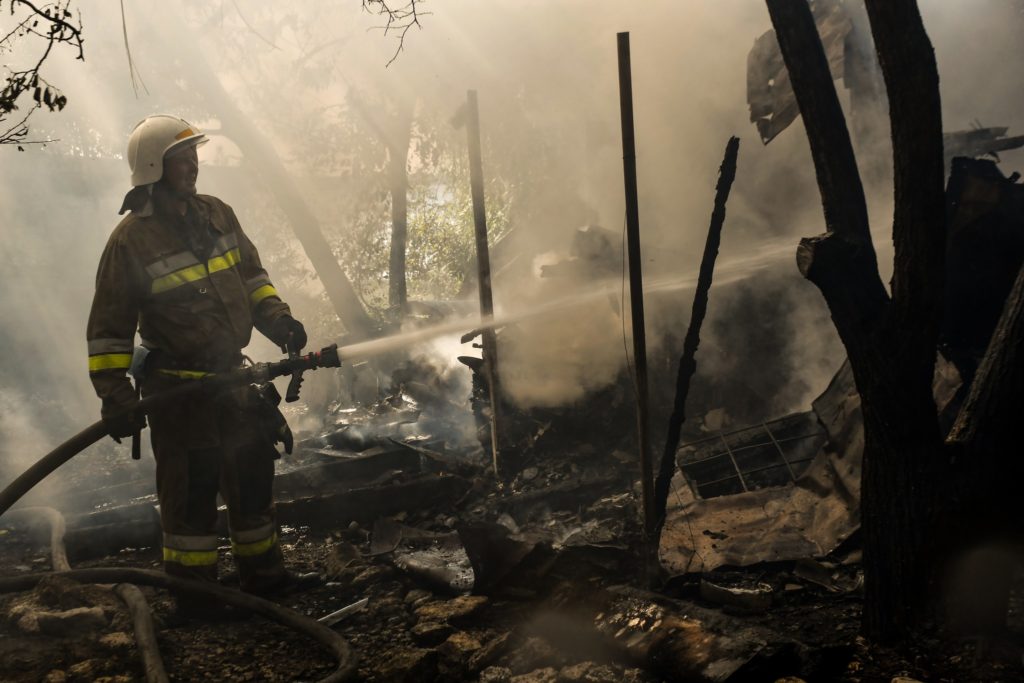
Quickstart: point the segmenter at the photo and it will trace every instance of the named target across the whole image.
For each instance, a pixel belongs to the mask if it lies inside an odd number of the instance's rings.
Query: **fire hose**
[[[199,597],[216,600],[264,616],[312,637],[330,650],[338,662],[337,668],[320,683],[349,680],[356,672],[356,663],[348,643],[331,629],[296,612],[267,600],[209,583],[177,578],[152,570],[118,568],[68,569],[63,548],[63,517],[53,509],[51,522],[55,572],[0,579],[0,593],[32,589],[44,576],[63,576],[77,581],[97,583],[129,583],[156,586]],[[303,372],[320,368],[341,366],[336,344],[303,356],[293,354],[281,361],[257,364],[227,373],[209,375],[185,383],[141,400],[136,408],[144,413],[173,400],[202,392],[214,393],[231,387],[264,382],[286,375],[292,376],[287,395],[288,400],[297,400]],[[109,433],[103,421],[97,421],[58,446],[38,461],[0,492],[0,516],[6,512],[32,488],[67,461]],[[146,660],[147,678],[151,672],[158,681],[164,675],[151,635],[142,639],[149,644]],[[127,585],[124,597],[136,622],[145,621],[136,597]],[[151,624],[145,632],[151,633]]]
[[[139,402],[138,409],[145,413],[159,406],[192,394],[202,392],[213,393],[227,388],[253,383],[262,383],[288,374],[292,377],[288,390],[288,400],[297,399],[303,371],[321,368],[341,366],[336,344],[302,356],[294,355],[277,362],[259,363],[226,373],[206,375],[145,398]],[[101,420],[83,430],[58,446],[30,467],[0,493],[0,517],[37,484],[70,459],[108,434],[108,430]]]

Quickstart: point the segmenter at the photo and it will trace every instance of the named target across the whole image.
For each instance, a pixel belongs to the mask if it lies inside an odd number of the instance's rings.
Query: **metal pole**
[[[481,320],[485,325],[493,319],[493,306],[485,204],[478,104],[476,90],[468,90],[467,95],[467,126],[471,187],[475,231]],[[482,355],[489,392],[492,460],[495,476],[500,484],[504,482],[499,462],[499,429],[500,397],[497,366],[496,337],[494,329],[488,326],[482,330]]]
[[[649,546],[656,537],[656,521],[653,492],[653,470],[649,442],[648,387],[643,297],[642,264],[640,249],[636,166],[631,76],[629,32],[619,32],[617,36],[621,120],[622,134],[628,256],[630,284],[630,306],[632,326],[637,404],[638,436],[644,520],[644,537]],[[647,547],[647,559],[651,559],[656,548]]]

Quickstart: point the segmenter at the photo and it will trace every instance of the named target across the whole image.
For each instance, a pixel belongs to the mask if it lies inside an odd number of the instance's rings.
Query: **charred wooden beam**
[[[719,248],[727,201],[736,170],[739,142],[739,138],[733,137],[728,142],[720,169],[711,220],[699,273],[690,320],[678,368],[675,399],[654,491],[655,499],[655,513],[659,529],[664,521],[671,481],[676,469],[676,453],[685,417],[685,407],[691,380],[696,370],[695,356],[700,342],[699,334],[707,309],[708,295],[712,282],[714,267]]]
[[[326,523],[335,523],[340,520],[369,523],[380,517],[396,514],[400,512],[453,504],[469,491],[470,483],[461,477],[432,475],[388,486],[367,487],[278,503],[276,507],[276,515],[279,522],[289,524],[310,524],[320,520]]]

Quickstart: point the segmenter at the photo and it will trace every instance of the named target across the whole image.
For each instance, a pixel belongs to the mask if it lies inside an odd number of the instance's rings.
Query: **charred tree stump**
[[[711,221],[702,258],[691,316],[678,369],[675,400],[669,423],[667,436],[654,489],[656,517],[659,531],[664,521],[671,482],[676,468],[676,453],[682,428],[685,421],[685,410],[690,382],[696,370],[695,356],[700,342],[699,333],[707,310],[708,298],[725,218],[726,203],[735,176],[739,144],[739,139],[733,136],[728,143],[720,169]]]
[[[891,299],[880,279],[869,229],[865,199],[847,128],[807,0],[766,0],[807,131],[823,204],[827,233],[801,241],[797,258],[801,272],[821,289],[848,354],[862,402],[865,436],[861,513],[864,536],[865,598],[863,630],[875,640],[904,639],[928,614],[928,588],[933,577],[935,542],[932,533],[945,478],[943,450],[931,385],[939,323],[945,238],[942,148],[937,67],[914,0],[867,0],[867,8],[889,98],[894,152],[896,208],[894,218],[895,267]]]

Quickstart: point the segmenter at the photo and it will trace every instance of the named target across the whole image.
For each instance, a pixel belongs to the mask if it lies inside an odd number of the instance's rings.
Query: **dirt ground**
[[[380,557],[359,559],[339,569],[336,549],[347,542],[369,553],[369,531],[354,525],[338,529],[284,528],[281,541],[293,570],[328,572],[330,580],[322,587],[280,601],[313,619],[367,597],[367,607],[334,627],[350,642],[359,659],[359,679],[369,681],[630,681],[676,680],[669,664],[654,657],[645,661],[595,626],[607,605],[607,594],[630,579],[581,558],[556,564],[533,594],[514,597],[456,596],[435,592]],[[651,600],[679,615],[687,609],[717,611],[738,627],[762,628],[779,636],[779,644],[769,643],[746,669],[733,672],[729,680],[774,680],[794,675],[807,680],[890,681],[901,676],[922,681],[1012,681],[1024,678],[1020,655],[1020,590],[1010,619],[1017,629],[1001,641],[927,639],[900,653],[871,645],[858,636],[860,598],[855,594],[837,595],[805,583],[794,582],[786,566],[720,573],[714,580],[757,581],[777,586],[772,607],[757,613],[740,614],[699,598],[693,580],[672,584]],[[217,624],[181,620],[174,613],[172,600],[160,590],[143,588],[156,614],[160,650],[172,681],[314,681],[334,670],[331,656],[305,637],[259,617]],[[82,602],[100,603],[108,623],[59,637],[25,633],[10,615],[0,626],[0,681],[144,681],[126,610],[115,599],[84,595]],[[0,570],[5,576],[47,569],[47,550],[12,531],[0,538]],[[157,548],[125,551],[115,557],[77,563],[77,567],[100,566],[156,567],[159,563]],[[40,597],[26,593],[2,596],[0,614],[11,615],[13,606]],[[223,573],[232,571],[225,553]]]
[[[504,493],[497,493],[485,460],[466,450],[456,458],[423,455],[420,468],[371,474],[368,503],[402,510],[359,522],[333,514],[314,514],[281,527],[281,542],[290,570],[320,573],[325,585],[277,601],[314,620],[366,598],[366,605],[331,627],[348,641],[358,659],[359,681],[483,681],[491,683],[592,683],[674,681],[851,681],[1024,681],[1024,578],[1017,578],[1006,632],[984,639],[939,635],[926,637],[898,652],[872,644],[858,636],[863,586],[856,535],[824,559],[719,569],[702,575],[646,580],[640,563],[635,465],[623,450],[624,429],[608,418],[606,434],[595,434],[593,416],[581,415],[579,425],[543,415],[522,421],[516,476]],[[146,679],[126,608],[108,589],[42,583],[32,591],[0,595],[0,682],[142,681]],[[142,586],[155,616],[159,649],[171,681],[318,681],[338,665],[327,650],[307,637],[261,617],[215,623],[179,617],[167,592]],[[0,578],[50,570],[46,534],[0,524]],[[71,483],[62,502],[69,504],[78,477],[103,473],[109,490],[152,480],[151,466],[125,467],[124,452],[109,450],[70,464],[62,476]],[[314,448],[339,447],[331,438],[355,439],[397,426],[395,416],[411,415],[407,400],[355,413],[340,411],[346,426]],[[109,567],[159,568],[159,547],[136,547],[111,555],[81,551],[70,559],[74,568]],[[404,485],[437,483],[444,469],[468,491],[457,500],[439,499],[428,505],[384,499],[412,490]],[[420,550],[444,559],[457,539],[465,566],[476,556],[476,584],[465,582],[455,560],[426,571],[408,560]],[[403,559],[400,539],[380,549],[389,531],[414,539]],[[327,485],[319,470],[310,469],[314,500]],[[233,565],[226,546],[221,550],[221,577],[231,577]],[[46,625],[52,612],[62,612],[67,621]]]

